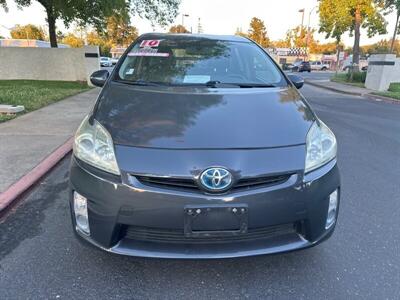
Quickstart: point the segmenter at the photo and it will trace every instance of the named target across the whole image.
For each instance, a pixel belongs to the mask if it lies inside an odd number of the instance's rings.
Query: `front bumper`
[[[328,238],[333,232],[335,225],[326,230],[325,228],[330,194],[337,189],[340,196],[340,178],[336,160],[304,176],[300,173],[292,175],[288,181],[273,186],[256,188],[251,190],[233,192],[223,195],[214,195],[164,189],[142,185],[138,182],[128,183],[121,179],[103,174],[72,157],[70,178],[71,194],[71,208],[73,227],[77,234],[92,244],[104,250],[119,254],[146,257],[171,258],[223,258],[249,256],[290,251],[310,247]],[[246,205],[248,212],[248,239],[245,234],[231,239],[206,239],[202,241],[186,239],[183,235],[184,208],[190,205]],[[88,210],[90,229],[90,237],[77,229],[72,209],[73,191],[76,191],[88,199]]]

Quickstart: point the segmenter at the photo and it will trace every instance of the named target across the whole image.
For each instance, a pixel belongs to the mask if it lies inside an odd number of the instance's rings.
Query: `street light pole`
[[[300,34],[301,36],[301,32],[303,28],[304,22],[304,17],[305,9],[303,8],[304,9],[300,9],[298,12],[302,13],[302,18],[301,23]]]
[[[310,40],[310,23],[311,15],[313,12],[318,6],[316,6],[312,8],[309,13],[308,20],[307,32],[306,43],[306,50],[307,58],[309,58],[308,48]]]
[[[303,29],[304,19],[304,14],[305,10],[304,8],[297,11],[301,13],[302,13],[301,27],[300,28],[299,34],[299,38],[301,38]],[[296,57],[299,58],[299,55]]]

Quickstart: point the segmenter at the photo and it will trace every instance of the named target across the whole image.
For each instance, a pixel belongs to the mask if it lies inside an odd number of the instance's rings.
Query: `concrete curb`
[[[74,137],[70,137],[67,141],[48,156],[35,167],[16,182],[9,187],[2,193],[0,195],[0,214],[8,208],[24,193],[31,187],[36,183],[45,175],[62,159],[72,150],[73,138]]]
[[[330,87],[328,87],[322,84],[314,83],[316,82],[306,80],[305,83],[310,85],[314,86],[328,90],[340,93],[345,94],[356,96],[363,96],[367,94],[369,93],[361,94],[363,93],[351,92],[345,91],[338,89]]]
[[[339,93],[344,94],[355,96],[364,97],[368,98],[370,100],[378,101],[377,98],[380,101],[393,104],[400,104],[400,100],[398,100],[391,98],[379,95],[377,95],[369,93],[361,93],[344,91],[339,89],[334,88],[325,86],[325,85],[306,80],[305,83],[313,86],[321,88]]]
[[[397,104],[399,105],[400,104],[400,100],[398,100],[391,98],[379,95],[373,94],[365,94],[364,96],[371,99],[372,100],[378,101],[377,98],[380,101],[388,103]]]

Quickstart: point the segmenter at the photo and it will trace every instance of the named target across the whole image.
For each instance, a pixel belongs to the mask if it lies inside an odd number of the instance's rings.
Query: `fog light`
[[[74,211],[77,229],[78,229],[86,234],[90,234],[90,230],[89,225],[87,207],[87,198],[86,198],[75,191],[74,192],[73,196],[74,200]]]
[[[329,204],[327,216],[326,224],[325,228],[328,229],[335,223],[336,219],[338,202],[338,190],[335,190],[334,192],[329,195]]]

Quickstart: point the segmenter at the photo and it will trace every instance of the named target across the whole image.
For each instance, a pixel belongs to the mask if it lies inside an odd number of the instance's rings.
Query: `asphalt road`
[[[280,255],[224,260],[190,261],[147,259],[118,256],[83,246],[73,236],[67,202],[68,161],[64,160],[0,226],[0,299],[50,298],[55,299],[224,299],[399,299],[400,291],[400,218],[400,105],[371,101],[330,92],[306,85],[302,91],[317,113],[336,133],[339,144],[339,160],[342,176],[342,199],[340,215],[336,231],[331,239],[316,247],[307,250]]]
[[[313,71],[309,73],[307,72],[302,72],[300,73],[296,72],[284,71],[288,74],[295,74],[301,76],[305,79],[312,80],[328,80],[336,73],[333,71]]]
[[[109,71],[110,74],[113,70],[114,68],[114,66],[110,67],[101,67],[102,71],[103,69]]]

